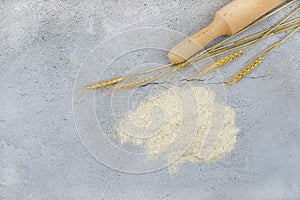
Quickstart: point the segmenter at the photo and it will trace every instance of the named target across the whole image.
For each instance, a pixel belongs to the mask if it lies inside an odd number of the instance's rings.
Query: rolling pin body
[[[193,55],[212,41],[218,37],[225,35],[230,36],[238,32],[277,6],[286,0],[234,0],[228,4],[220,10],[216,12],[215,18],[211,24],[203,29],[187,38],[175,46],[171,49],[168,55],[169,60],[174,64],[179,63],[184,61]]]

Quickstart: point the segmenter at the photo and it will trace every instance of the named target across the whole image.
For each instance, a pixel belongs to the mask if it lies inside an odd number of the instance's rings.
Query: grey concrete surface
[[[21,0],[1,1],[0,2],[0,160],[0,200],[29,199],[45,200],[60,199],[89,199],[199,199],[292,200],[300,199],[300,149],[299,145],[300,117],[300,38],[298,33],[268,57],[264,63],[248,77],[237,85],[227,90],[227,103],[236,109],[237,125],[241,130],[238,136],[236,148],[225,158],[210,165],[185,164],[178,174],[172,175],[165,169],[153,173],[137,175],[118,172],[104,166],[91,156],[81,143],[77,133],[72,114],[72,88],[79,67],[91,50],[105,40],[123,31],[139,27],[161,27],[190,34],[205,26],[212,20],[214,13],[230,0],[201,1],[187,0],[154,1],[116,0],[91,0],[83,1],[75,0],[53,1]],[[296,7],[298,3],[252,29],[256,31],[283,18],[288,11]],[[226,79],[241,68],[242,64],[233,64],[221,70]],[[282,35],[271,38],[269,42],[279,39]]]

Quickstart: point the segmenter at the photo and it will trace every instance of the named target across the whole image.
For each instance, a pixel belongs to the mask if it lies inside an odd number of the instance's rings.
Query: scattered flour
[[[175,86],[166,91],[160,91],[139,104],[135,111],[129,112],[127,116],[122,119],[117,129],[117,133],[121,143],[129,142],[142,148],[149,157],[164,154],[170,164],[168,168],[171,173],[177,172],[181,164],[188,162],[193,163],[203,162],[210,163],[222,158],[234,148],[236,141],[236,137],[239,130],[235,125],[235,113],[232,108],[215,102],[215,94],[212,90],[202,87],[193,87],[193,89],[188,89],[184,87],[175,87]],[[183,147],[186,150],[182,151]],[[173,146],[173,148],[168,147]]]

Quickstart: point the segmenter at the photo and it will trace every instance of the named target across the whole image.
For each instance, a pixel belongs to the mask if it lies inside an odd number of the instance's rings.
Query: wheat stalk
[[[119,83],[122,81],[162,69],[173,65],[172,63],[158,67],[153,69],[132,74],[126,76],[118,77],[100,82],[92,84],[86,86],[87,89],[94,89],[101,88],[109,86],[116,85],[111,88],[114,90],[131,88],[146,84],[159,78],[163,76],[182,69],[191,65],[191,64],[224,54],[240,48],[252,44],[251,46],[243,50],[238,51],[231,54],[223,57],[219,59],[211,66],[206,67],[201,73],[207,73],[215,69],[223,66],[231,62],[239,57],[261,40],[271,35],[284,31],[288,30],[295,27],[299,27],[299,24],[298,24],[278,30],[278,28],[287,24],[289,24],[285,21],[289,18],[299,10],[299,8],[294,11],[287,17],[277,25],[269,29],[260,32],[226,45],[220,46],[232,38],[248,29],[256,24],[260,22],[296,1],[297,0],[292,0],[270,13],[264,16],[235,35],[228,38],[208,49],[198,53],[192,57],[188,60],[175,66],[171,69],[156,75],[151,76],[126,83]],[[210,56],[203,58],[204,55]],[[295,22],[300,19],[294,19]],[[292,23],[292,19],[290,23]]]
[[[255,61],[251,63],[237,74],[230,79],[226,84],[226,86],[229,86],[239,81],[248,74],[260,65],[267,56],[277,48],[281,45],[288,39],[297,32],[300,28],[300,27],[298,27],[296,28],[284,38],[278,41],[271,45],[270,46],[254,56],[254,57],[249,60],[248,62],[254,59],[256,59]]]
[[[196,58],[189,59],[191,63],[194,63],[202,61],[209,59],[213,57],[216,57],[243,47],[258,43],[261,39],[264,36],[265,39],[267,36],[271,36],[276,34],[281,33],[300,26],[300,23],[296,24],[294,24],[290,26],[285,27],[281,29],[277,29],[270,32],[266,35],[261,35],[262,34],[268,32],[271,28],[265,30],[258,33],[256,33],[251,36],[246,37],[237,41],[235,41],[227,45],[225,45],[215,49],[208,52],[209,54],[205,57],[204,58],[202,54],[202,58],[200,57],[201,58],[196,57]],[[294,19],[288,22],[286,22],[288,24],[294,22],[292,21],[296,21],[300,20],[300,18],[296,20]],[[259,35],[261,36],[251,39],[250,40],[251,37],[261,34]],[[249,50],[250,50],[250,48],[246,49]],[[283,26],[284,24],[286,25],[284,22]],[[244,41],[243,43],[241,42]],[[254,45],[251,47],[252,48]]]
[[[163,69],[167,67],[169,67],[173,65],[174,64],[169,63],[169,64],[164,65],[148,70],[127,75],[126,76],[118,77],[103,81],[91,84],[86,86],[87,89],[97,89],[113,85],[120,82],[125,80],[128,79],[136,77],[140,75],[146,74],[149,73]]]
[[[213,49],[209,50],[206,52],[208,55],[207,57],[200,56],[196,56],[191,58],[191,61],[196,62],[202,61],[207,59],[209,58],[208,56],[209,56],[214,57],[227,53],[232,51],[252,44],[252,46],[248,48],[248,50],[261,40],[273,35],[284,32],[291,29],[299,27],[300,25],[299,23],[279,29],[278,30],[279,27],[287,25],[300,20],[300,18],[296,18],[291,20],[287,22],[283,22],[285,21],[297,12],[300,11],[298,10],[300,9],[296,10],[292,13],[282,22],[279,23],[275,26],[246,37],[233,42]],[[255,39],[255,36],[259,36],[257,37]]]
[[[275,30],[279,27],[295,14],[299,11],[300,11],[300,6],[299,6],[293,11],[279,23],[275,26],[273,27],[266,33],[257,41],[249,47],[248,47],[249,49],[253,47],[254,45],[267,37],[268,37],[268,36],[271,32]]]
[[[217,48],[221,47],[220,46],[234,37],[235,37],[243,32],[247,30],[253,26],[264,20],[270,16],[281,10],[287,6],[295,2],[297,0],[291,0],[291,1],[287,3],[270,13],[264,16],[248,26],[239,32],[228,38],[209,48],[208,49],[198,53],[199,54],[196,54],[190,59],[194,60],[216,49]],[[270,33],[275,30],[283,24],[292,16],[297,13],[300,9],[300,6],[293,11],[286,17],[280,22],[278,24],[271,28],[259,38],[249,47],[248,46],[248,50],[252,48],[259,42],[269,36]],[[228,50],[222,51],[222,53],[217,54],[214,56],[227,52],[229,52],[234,49],[238,48],[240,47],[234,47]]]
[[[233,42],[222,46],[208,52],[210,54],[215,54],[219,52],[225,53],[224,52],[224,51],[229,49],[232,50],[232,48],[237,46],[240,47],[246,46],[256,42],[257,40],[261,38],[263,34],[267,33],[270,29],[271,28],[269,28],[246,37]],[[274,30],[268,34],[268,36],[272,36],[276,34],[281,33],[286,31],[297,27],[300,26],[299,22],[298,24],[294,24],[283,28]],[[296,22],[300,20],[300,18],[296,18],[284,23],[279,27],[285,26],[292,23]]]
[[[119,84],[116,85],[111,88],[113,90],[128,89],[141,86],[151,82],[160,78],[167,75],[180,70],[191,65],[192,63],[188,62],[190,61],[186,61],[177,65],[173,68],[162,73],[158,74],[143,78],[133,81],[127,83]]]
[[[300,10],[300,6],[293,11],[279,23],[270,29],[260,37],[259,38],[254,40],[254,41],[250,46],[243,50],[244,51],[242,54],[254,47],[256,44],[267,37],[275,30],[283,24],[292,16]],[[231,62],[235,55],[233,54],[232,54],[227,57],[228,56],[226,56],[218,60],[217,64],[207,67],[202,73],[204,72],[205,73],[209,72],[217,68],[218,64],[222,66],[228,63],[229,62]],[[239,81],[240,79],[237,79],[241,76],[242,79],[243,77],[243,72],[251,67],[252,65],[253,69],[256,68],[254,64],[256,64],[259,65],[265,57],[266,56],[262,56],[255,61],[249,65],[243,70],[240,73],[233,77],[233,82],[233,83]],[[279,40],[278,44],[274,44],[269,47],[262,52],[256,55],[258,56],[266,52],[270,53],[272,51],[283,43],[286,39],[284,39],[280,41]],[[232,49],[239,48],[243,45],[239,45],[236,47],[230,48],[229,51]],[[231,85],[231,80],[229,82],[230,84],[228,85]],[[237,81],[234,81],[235,79],[236,77]],[[288,38],[291,36],[287,36]],[[225,52],[227,51],[229,50],[225,50]],[[298,26],[297,30],[299,28]],[[251,71],[253,70],[250,70],[249,72]],[[260,59],[263,58],[262,60]]]
[[[219,47],[223,44],[231,40],[232,38],[237,36],[248,30],[252,27],[263,21],[273,15],[297,1],[298,0],[291,0],[273,11],[263,16],[254,22],[237,33],[227,38],[211,47],[194,55],[192,58],[193,59],[208,53],[208,52],[213,50]]]

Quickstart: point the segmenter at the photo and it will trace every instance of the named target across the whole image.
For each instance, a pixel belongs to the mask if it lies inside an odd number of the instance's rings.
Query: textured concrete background
[[[212,20],[214,13],[230,0],[201,1],[185,0],[156,1],[104,0],[70,1],[1,0],[0,5],[0,93],[0,199],[202,199],[255,199],[259,200],[266,199],[274,200],[285,199],[293,200],[300,199],[300,150],[299,146],[300,116],[300,44],[299,33],[274,52],[260,67],[247,78],[227,91],[227,102],[236,109],[237,117],[237,126],[241,129],[235,150],[227,157],[211,165],[199,166],[195,164],[186,164],[178,174],[170,175],[166,169],[154,173],[139,175],[121,173],[110,169],[102,165],[89,154],[80,141],[72,117],[72,87],[79,67],[88,53],[102,41],[125,30],[140,27],[162,27],[190,34],[205,26]],[[237,72],[241,65],[235,64],[220,71],[227,77]],[[282,18],[286,12],[282,13],[254,28],[255,31]],[[271,41],[280,38],[276,35]],[[286,10],[291,10],[295,5]]]

